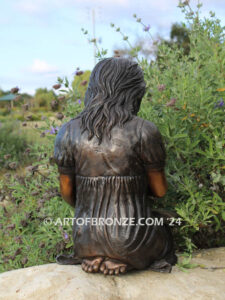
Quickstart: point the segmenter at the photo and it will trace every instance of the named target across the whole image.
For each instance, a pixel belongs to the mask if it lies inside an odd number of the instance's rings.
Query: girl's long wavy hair
[[[103,132],[107,134],[110,139],[111,137],[110,132],[115,125],[123,126],[126,122],[130,120],[138,113],[142,98],[145,92],[145,84],[142,70],[136,62],[123,58],[108,58],[102,60],[96,65],[91,74],[89,84],[85,96],[85,108],[79,116],[82,121],[81,126],[83,132],[87,130],[89,140],[96,136],[98,139],[100,144],[103,136]]]

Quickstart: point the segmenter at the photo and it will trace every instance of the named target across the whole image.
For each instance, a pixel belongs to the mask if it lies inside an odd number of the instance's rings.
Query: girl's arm
[[[167,183],[164,171],[160,171],[156,170],[153,169],[148,172],[148,181],[151,192],[152,195],[156,197],[162,197],[166,194],[168,186]]]
[[[73,174],[64,175],[66,174],[60,174],[60,190],[62,197],[67,203],[73,207],[75,207],[76,197],[75,179],[75,175]]]

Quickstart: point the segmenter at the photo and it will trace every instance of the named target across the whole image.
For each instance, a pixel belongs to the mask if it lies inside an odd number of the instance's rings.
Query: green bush
[[[16,162],[18,166],[21,162],[21,160],[26,160],[26,155],[24,155],[24,151],[28,148],[29,145],[27,137],[24,133],[20,128],[20,123],[18,122],[7,122],[0,125],[0,168],[4,167],[8,168],[10,163],[15,162]],[[5,155],[9,156],[7,157],[9,158],[5,158]]]
[[[35,93],[34,99],[33,103],[39,107],[43,108],[47,107],[49,111],[50,108],[51,110],[51,101],[56,100],[56,96],[53,90],[48,90],[45,88],[38,88]]]
[[[0,197],[4,196],[3,204],[8,200],[7,209],[8,212],[6,216],[2,207],[0,209],[1,220],[0,225],[4,227],[0,231],[0,272],[35,265],[54,262],[56,254],[62,251],[72,251],[72,239],[71,228],[67,226],[55,226],[51,224],[46,225],[44,220],[50,216],[54,222],[57,218],[72,217],[73,213],[69,206],[58,196],[58,179],[56,175],[56,168],[51,166],[47,166],[48,157],[40,161],[45,164],[46,168],[39,166],[40,172],[33,175],[30,171],[23,174],[18,174],[4,180],[4,184],[0,183]],[[36,149],[42,153],[47,150],[46,147],[37,146]],[[69,237],[64,236],[67,232]]]
[[[158,48],[159,60],[149,63],[144,58],[141,62],[144,72],[147,85],[147,92],[139,116],[154,122],[158,127],[164,137],[167,147],[167,166],[166,170],[169,183],[169,191],[164,199],[155,204],[160,207],[174,208],[183,220],[183,224],[178,232],[180,247],[184,241],[187,247],[191,240],[197,247],[213,247],[225,244],[224,228],[225,220],[225,143],[224,139],[225,133],[225,122],[224,118],[225,104],[223,99],[225,87],[224,74],[225,53],[224,30],[211,12],[211,19],[200,20],[197,12],[193,14],[184,6],[186,17],[189,21],[190,54],[184,55],[183,50],[178,48],[176,44],[172,47],[162,43]]]
[[[36,113],[45,112],[49,110],[50,109],[46,106],[41,106],[43,107],[33,107],[29,110],[33,113]]]
[[[9,115],[10,113],[10,109],[9,109],[5,107],[6,108],[1,108],[0,111],[0,116],[3,116],[4,117]]]
[[[0,122],[4,122],[8,120],[8,116],[1,116],[0,114]]]
[[[3,180],[0,180],[0,199],[3,203],[0,207],[0,272],[45,263],[54,262],[56,254],[63,252],[72,252],[72,227],[50,224],[46,224],[44,220],[50,218],[55,222],[58,218],[73,217],[73,210],[59,197],[58,186],[59,186],[56,166],[50,164],[50,158],[53,148],[54,136],[50,134],[46,134],[50,142],[33,144],[30,148],[35,157],[33,165],[29,166],[22,172],[8,174]],[[32,168],[35,170],[33,173]]]

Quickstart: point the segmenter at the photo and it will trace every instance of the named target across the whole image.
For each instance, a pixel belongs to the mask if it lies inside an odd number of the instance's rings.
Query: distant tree
[[[189,33],[189,29],[181,24],[176,23],[172,25],[170,33],[170,41],[166,42],[170,45],[174,44],[174,43],[178,45],[179,48],[183,48],[185,56],[186,55],[188,55],[190,51],[190,44]]]
[[[9,91],[4,91],[4,90],[0,88],[0,96],[3,96],[8,94],[9,93],[11,92]]]
[[[33,98],[32,97],[30,94],[26,93],[23,93],[19,95],[21,96],[21,98],[25,101],[29,101]]]
[[[34,104],[39,106],[40,107],[46,107],[47,109],[51,109],[51,103],[52,101],[56,101],[56,95],[53,90],[49,90],[46,88],[40,88],[36,89],[34,97]]]
[[[10,107],[9,102],[10,101],[0,101],[0,107],[2,108],[6,107]],[[5,91],[1,89],[0,90],[0,97],[6,95],[10,93],[10,91]]]
[[[167,68],[167,58],[164,58],[166,57],[160,55],[159,47],[164,44],[168,46],[172,49],[177,48],[177,47],[182,50],[183,50],[179,55],[179,59],[182,59],[183,54],[184,55],[189,55],[190,49],[189,29],[183,25],[181,24],[176,23],[172,25],[170,33],[170,40],[161,39],[159,43],[158,42],[158,47],[156,51],[156,60],[161,70],[163,70]]]

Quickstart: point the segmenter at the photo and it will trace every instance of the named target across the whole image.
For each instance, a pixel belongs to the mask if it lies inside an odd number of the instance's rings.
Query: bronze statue
[[[89,85],[85,97],[85,109],[76,117],[62,126],[56,138],[54,155],[60,174],[60,186],[63,199],[75,208],[75,219],[90,220],[82,224],[73,223],[74,254],[70,256],[60,255],[56,258],[59,264],[81,264],[84,271],[89,272],[101,272],[108,275],[124,273],[133,269],[139,270],[149,268],[162,272],[170,272],[177,259],[173,247],[173,241],[169,228],[166,224],[140,225],[138,219],[144,221],[148,218],[155,218],[148,196],[163,197],[167,190],[167,184],[164,172],[166,154],[160,133],[155,125],[150,122],[137,117],[142,98],[145,92],[145,84],[141,68],[133,61],[123,58],[108,58],[100,61],[95,67],[91,74]],[[112,226],[104,222],[90,223],[92,219],[99,220],[118,219]],[[126,220],[135,220],[133,224],[125,225],[120,223],[121,219]]]

